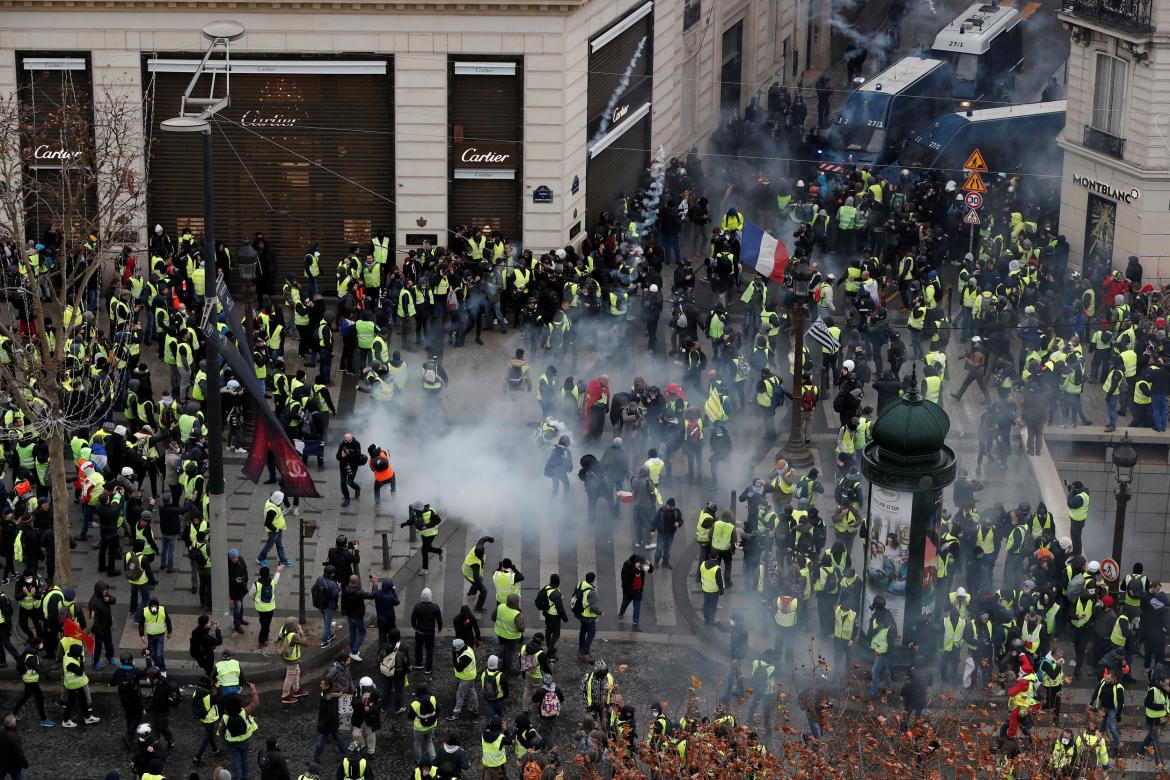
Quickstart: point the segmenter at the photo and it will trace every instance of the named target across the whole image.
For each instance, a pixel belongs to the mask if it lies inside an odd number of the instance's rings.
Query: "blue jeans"
[[[341,739],[338,731],[335,730],[328,734],[318,734],[316,740],[314,752],[314,762],[319,763],[325,747],[326,743],[331,740],[338,750],[339,757],[343,757],[346,753],[346,748]]]
[[[710,593],[704,592],[703,597],[703,612],[705,624],[713,625],[716,617],[717,607],[719,599],[719,593]]]
[[[147,635],[148,647],[153,664],[162,671],[166,670],[164,653],[165,645],[165,634],[159,634],[157,635]]]
[[[319,373],[327,384],[330,380],[333,357],[333,349],[331,347],[320,352],[320,358]]]
[[[203,733],[201,741],[195,753],[195,759],[201,758],[205,751],[209,748],[216,748],[216,742],[215,738],[218,722],[213,722],[206,724],[201,724],[203,728]]]
[[[322,643],[326,643],[333,637],[332,621],[333,623],[334,610],[330,609],[322,609],[321,613],[323,621],[322,639]]]
[[[140,585],[131,584],[130,605],[130,612],[133,613],[136,621],[141,616],[141,612],[147,605],[151,597],[150,587],[149,583],[144,583]]]
[[[678,234],[663,236],[665,251],[665,262],[670,264],[672,255],[675,263],[681,263],[682,259],[682,255],[680,241],[680,237]]]
[[[93,523],[97,513],[97,506],[92,506],[85,503],[82,507],[82,521],[80,535],[81,540],[86,540],[90,525]]]
[[[1152,404],[1153,426],[1155,431],[1164,432],[1167,428],[1167,423],[1168,397],[1165,395],[1152,395]]]
[[[1117,711],[1113,709],[1106,709],[1100,728],[1104,732],[1108,734],[1112,740],[1114,755],[1119,751],[1119,745],[1120,741],[1117,720]]]
[[[267,539],[258,556],[258,560],[266,560],[269,552],[273,546],[275,546],[281,562],[288,561],[283,544],[283,531],[277,530],[268,533]]]
[[[871,685],[870,700],[876,700],[883,682],[887,685],[892,686],[892,679],[887,654],[879,654],[875,656],[871,672]]]
[[[1106,404],[1108,420],[1107,426],[1115,428],[1118,420],[1119,404],[1120,396],[1106,397]]]
[[[237,628],[241,627],[244,619],[244,604],[242,599],[235,599],[232,603],[233,628]]]
[[[579,652],[582,654],[588,654],[597,631],[596,623],[596,619],[585,619],[580,622],[579,641]]]
[[[348,622],[350,649],[351,654],[358,654],[365,638],[367,629],[364,618],[355,618],[349,617]]]
[[[248,758],[250,739],[239,742],[230,742],[226,743],[228,748],[232,777],[246,780],[248,776]]]
[[[669,565],[671,549],[674,541],[674,533],[665,533],[660,531],[657,536],[654,558],[654,564],[657,568],[660,562],[664,562]]]
[[[161,564],[163,568],[169,571],[175,568],[175,555],[178,536],[163,536],[161,555],[162,560]]]
[[[632,617],[633,625],[638,626],[640,617],[640,609],[642,601],[642,594],[640,592],[635,596],[623,596],[619,610],[618,615],[623,617],[628,606],[633,605],[633,613]]]

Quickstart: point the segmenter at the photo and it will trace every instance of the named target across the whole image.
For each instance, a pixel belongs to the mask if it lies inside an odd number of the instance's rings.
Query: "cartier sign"
[[[610,118],[610,124],[615,125],[624,119],[630,110],[630,103],[625,103],[615,107]]]
[[[240,124],[246,127],[269,128],[292,128],[297,124],[298,118],[279,113],[267,113],[260,111],[248,110],[241,116]]]
[[[454,166],[463,169],[516,169],[518,165],[516,157],[517,150],[515,144],[509,142],[479,141],[467,141],[454,143]]]
[[[76,151],[72,152],[62,148],[58,148],[54,149],[47,145],[38,145],[34,151],[34,159],[39,160],[65,162],[69,161],[81,155],[81,151]]]

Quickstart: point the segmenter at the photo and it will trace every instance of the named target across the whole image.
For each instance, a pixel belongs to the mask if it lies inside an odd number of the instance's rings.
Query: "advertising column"
[[[470,236],[477,228],[492,236],[501,235],[505,241],[520,241],[522,234],[522,202],[523,67],[520,59],[470,59],[465,56],[450,60],[449,121],[449,171],[448,222],[453,230],[465,225]]]
[[[652,75],[653,3],[649,2],[637,7],[590,41],[587,113],[586,229],[593,232],[602,213],[621,214],[622,198],[633,196],[648,175],[650,162]]]

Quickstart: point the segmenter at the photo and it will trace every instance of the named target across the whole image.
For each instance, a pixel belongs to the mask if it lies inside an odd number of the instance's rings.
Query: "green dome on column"
[[[886,406],[879,414],[872,428],[871,437],[881,448],[909,456],[934,454],[944,447],[950,425],[949,418],[945,411],[933,402],[924,400],[917,392],[912,392]]]

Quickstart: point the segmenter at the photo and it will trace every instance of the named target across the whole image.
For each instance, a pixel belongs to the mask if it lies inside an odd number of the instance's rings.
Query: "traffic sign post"
[[[970,172],[962,188],[965,192],[964,201],[969,211],[964,215],[963,223],[969,225],[969,242],[968,253],[973,255],[974,247],[975,226],[981,223],[978,209],[983,205],[986,188],[980,174],[988,172],[987,164],[979,148],[974,148],[964,164],[964,169]]]
[[[965,170],[984,173],[989,172],[986,163],[979,148],[975,148],[971,153],[963,167]]]
[[[977,192],[968,192],[965,197],[964,200],[969,209],[978,210],[983,204],[983,196]]]
[[[966,213],[962,221],[972,227],[981,223],[978,211],[972,209]]]
[[[972,172],[964,184],[962,189],[968,192],[973,192],[982,194],[986,192],[986,188],[978,172]]]
[[[1120,568],[1118,563],[1112,558],[1106,558],[1101,561],[1101,573],[1104,579],[1109,582],[1116,582],[1120,576]]]

